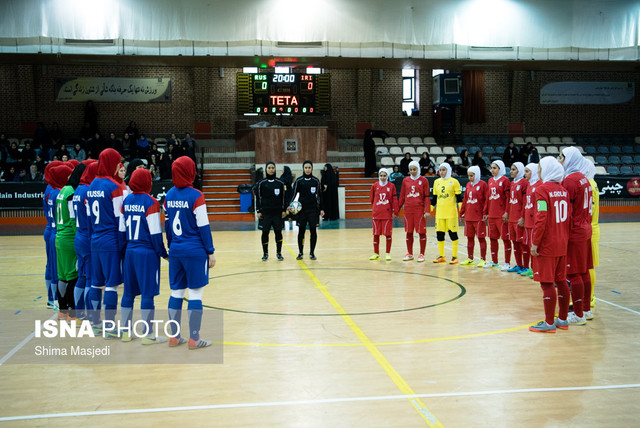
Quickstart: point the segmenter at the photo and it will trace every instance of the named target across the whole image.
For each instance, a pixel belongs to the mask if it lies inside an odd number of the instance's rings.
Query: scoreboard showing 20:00
[[[278,114],[311,115],[330,115],[330,79],[328,74],[294,74],[259,73],[255,74],[237,73],[238,114],[259,114],[263,115]]]

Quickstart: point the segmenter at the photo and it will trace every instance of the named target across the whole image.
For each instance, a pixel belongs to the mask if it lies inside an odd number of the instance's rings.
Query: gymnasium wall
[[[83,103],[62,103],[53,101],[55,78],[84,76],[148,78],[167,77],[172,78],[172,103],[97,103],[100,127],[103,133],[113,131],[121,135],[130,120],[136,120],[141,131],[158,136],[173,132],[182,133],[192,130],[194,122],[211,122],[214,138],[233,137],[235,120],[245,118],[236,114],[236,74],[241,69],[225,68],[222,78],[218,67],[202,67],[106,65],[27,65],[1,64],[0,69],[0,130],[11,136],[19,136],[22,122],[44,121],[47,126],[57,120],[68,137],[77,134],[83,122]],[[524,122],[526,133],[532,135],[629,134],[640,135],[640,73],[602,72],[541,72],[489,70],[485,72],[487,123],[468,125],[461,123],[461,107],[457,111],[457,134],[506,134],[507,122]],[[433,128],[431,102],[431,70],[421,70],[419,74],[420,115],[413,117],[401,116],[401,70],[395,69],[336,69],[326,70],[331,75],[332,119],[337,121],[340,136],[354,136],[356,122],[372,122],[374,129],[384,129],[392,135],[430,135]],[[547,82],[562,81],[633,81],[636,86],[636,103],[622,105],[539,105],[539,87]],[[325,118],[295,117],[294,125],[325,125]],[[266,119],[277,125],[278,119],[271,117],[249,118],[250,123]]]

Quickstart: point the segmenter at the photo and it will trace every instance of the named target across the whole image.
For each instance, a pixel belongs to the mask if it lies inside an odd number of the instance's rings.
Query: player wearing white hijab
[[[466,185],[462,204],[460,211],[460,217],[464,219],[465,223],[465,235],[467,238],[467,244],[468,258],[460,264],[463,265],[473,265],[474,261],[474,242],[476,235],[480,244],[481,256],[481,260],[477,263],[477,267],[485,267],[487,245],[486,240],[486,226],[483,217],[486,213],[486,201],[488,194],[488,187],[487,183],[481,180],[481,174],[479,166],[472,166],[467,171],[469,181]]]
[[[541,333],[555,333],[557,328],[568,330],[569,287],[566,280],[566,271],[567,245],[569,234],[569,195],[567,191],[560,183],[563,178],[564,172],[561,164],[554,157],[545,157],[539,163],[539,174],[543,183],[537,187],[535,192],[536,204],[535,224],[532,238],[531,253],[535,258],[534,280],[539,281],[543,292],[543,300],[545,316],[545,320],[529,327],[529,331]],[[558,317],[554,319],[556,301],[559,308]]]
[[[591,228],[592,214],[592,190],[588,180],[580,171],[584,158],[578,149],[574,147],[568,147],[563,149],[558,159],[565,169],[565,177],[562,184],[569,193],[570,200],[569,211],[571,223],[567,256],[567,278],[571,284],[571,293],[574,311],[569,316],[569,323],[577,325],[586,325],[585,311],[590,311],[590,298],[584,296],[591,296],[591,281],[588,270],[593,268],[593,263],[590,240],[592,232]]]
[[[459,240],[457,233],[459,228],[458,219],[458,204],[462,202],[461,187],[457,179],[451,177],[452,169],[448,163],[445,162],[439,165],[439,173],[440,177],[434,183],[433,194],[431,198],[432,207],[436,208],[436,231],[438,244],[439,256],[432,262],[437,263],[446,263],[446,259],[444,256],[444,244],[445,232],[449,231],[449,235],[452,242],[452,258],[449,264],[456,264],[459,262],[457,257]]]
[[[392,239],[393,218],[398,214],[398,204],[395,185],[388,180],[389,172],[386,168],[381,168],[378,173],[379,178],[378,182],[373,183],[370,192],[370,202],[372,206],[373,239],[374,253],[368,260],[380,260],[380,254],[379,248],[380,240],[380,235],[386,236],[386,253],[385,260],[390,262],[391,258],[390,254]]]
[[[430,187],[428,181],[425,177],[420,176],[420,166],[418,162],[414,161],[409,163],[409,169],[410,175],[403,179],[399,201],[399,209],[404,206],[405,227],[406,239],[407,253],[402,261],[410,261],[414,259],[413,254],[413,232],[418,233],[420,238],[420,252],[417,261],[424,262],[424,252],[426,248],[426,219],[430,214],[430,201],[429,197]]]
[[[520,275],[528,276],[533,279],[533,258],[530,258],[530,247],[532,243],[533,230],[535,219],[536,206],[535,203],[535,191],[539,183],[540,185],[538,174],[538,164],[534,163],[526,164],[524,178],[528,180],[529,183],[525,199],[524,214],[524,218],[522,222],[524,227],[524,239],[522,243],[523,266],[529,268]]]
[[[519,274],[528,271],[528,264],[526,268],[524,267],[522,253],[522,243],[524,240],[524,210],[526,194],[529,185],[528,181],[524,179],[525,169],[524,165],[520,162],[514,162],[510,170],[513,181],[510,187],[510,194],[508,211],[509,213],[509,233],[514,251],[516,265],[506,271]]]
[[[508,218],[508,203],[511,183],[505,175],[506,172],[504,163],[500,160],[494,160],[491,165],[491,173],[493,176],[488,180],[489,190],[489,196],[487,200],[488,209],[487,214],[492,262],[484,267],[501,267],[498,263],[498,239],[502,239],[504,245],[505,263],[501,269],[506,270],[510,268],[511,248],[511,242],[509,237]]]
[[[595,174],[595,166],[592,161],[584,158],[581,169],[581,171],[589,181],[592,188],[592,219],[591,223],[592,229],[591,243],[593,268],[589,269],[589,273],[591,282],[591,294],[590,298],[585,294],[585,299],[589,298],[590,300],[590,306],[589,310],[585,311],[585,317],[588,321],[593,319],[593,315],[592,308],[596,305],[595,292],[596,277],[595,268],[599,266],[599,241],[600,237],[599,218],[599,190],[596,181],[594,180]]]

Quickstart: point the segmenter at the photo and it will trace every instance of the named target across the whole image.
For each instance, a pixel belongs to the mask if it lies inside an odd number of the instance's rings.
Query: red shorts
[[[525,227],[523,244],[529,247],[532,245],[533,228],[527,228]]]
[[[405,222],[404,220],[405,227],[405,233],[411,233],[414,231],[419,234],[426,233],[426,221],[423,213],[405,213]]]
[[[531,258],[533,262],[532,269],[534,273],[533,279],[538,282],[545,283],[561,283],[566,280],[566,256],[539,256]]]
[[[496,239],[509,240],[509,232],[508,223],[506,223],[500,218],[488,218],[489,230],[489,237],[492,239]]]
[[[373,235],[377,235],[392,236],[393,221],[391,219],[379,220],[373,219]]]
[[[510,239],[515,242],[523,242],[524,238],[524,227],[519,226],[517,223],[511,222],[509,224],[509,231]]]
[[[486,238],[486,225],[484,221],[480,220],[481,221],[465,221],[465,236],[469,238],[473,238],[477,236],[479,238]]]
[[[591,244],[590,239],[583,241],[569,241],[567,249],[567,274],[583,274],[588,272],[588,270],[593,268],[593,261]]]

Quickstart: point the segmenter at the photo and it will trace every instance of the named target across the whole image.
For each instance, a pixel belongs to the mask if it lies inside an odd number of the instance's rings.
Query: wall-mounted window
[[[408,116],[415,115],[419,108],[418,103],[419,98],[417,92],[418,85],[417,84],[417,75],[415,69],[402,69],[402,93],[403,97],[402,108],[403,114]]]

